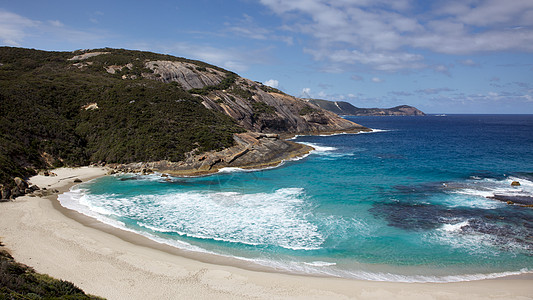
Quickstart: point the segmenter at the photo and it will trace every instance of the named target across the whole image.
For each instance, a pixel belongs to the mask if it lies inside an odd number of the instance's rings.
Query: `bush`
[[[66,60],[76,54],[68,52],[48,52],[16,48],[0,47],[0,60],[4,65],[0,66],[0,132],[0,183],[10,184],[14,176],[24,177],[34,174],[34,169],[62,166],[78,166],[101,161],[121,163],[167,159],[173,161],[180,161],[186,153],[198,147],[201,151],[216,150],[233,145],[232,134],[244,131],[228,116],[205,108],[200,100],[181,88],[177,83],[168,84],[148,79],[124,80],[105,71],[104,65],[133,63],[132,70],[124,68],[124,74],[138,74],[145,71],[143,65],[145,59],[179,59],[146,52],[108,49],[99,49],[111,53],[95,56],[86,60],[93,63],[90,68],[79,69]],[[208,87],[204,90],[228,88],[237,79],[236,74],[227,71],[227,77],[217,86]],[[84,105],[97,102],[98,109],[88,110],[83,109]],[[205,63],[199,67],[211,67]]]
[[[103,299],[101,298],[85,294],[80,288],[76,287],[73,283],[62,280],[58,280],[46,275],[37,273],[31,268],[25,265],[16,262],[13,258],[7,251],[0,249],[0,299]],[[0,247],[4,246],[0,242]]]

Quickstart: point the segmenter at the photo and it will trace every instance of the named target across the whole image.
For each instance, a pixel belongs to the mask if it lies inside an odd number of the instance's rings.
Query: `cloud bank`
[[[435,68],[425,61],[424,53],[428,52],[441,54],[462,55],[503,51],[533,52],[533,0],[461,0],[443,1],[381,0],[260,0],[261,3],[283,18],[285,31],[303,34],[311,39],[308,47],[304,51],[313,56],[314,60],[327,62],[337,65],[362,65],[378,71],[397,71],[409,69]]]

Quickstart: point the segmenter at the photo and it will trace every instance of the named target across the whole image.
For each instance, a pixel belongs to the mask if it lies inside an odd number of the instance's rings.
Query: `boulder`
[[[17,187],[22,191],[29,187],[28,183],[23,179],[19,177],[15,177],[14,180]]]
[[[5,200],[9,200],[11,195],[11,190],[6,187],[2,187],[2,189],[0,191],[0,199]]]
[[[11,189],[11,199],[13,199],[20,196],[24,195],[23,191],[22,193],[21,190],[17,187]]]
[[[513,181],[511,184],[511,186],[520,186],[521,185],[520,182],[516,181]]]

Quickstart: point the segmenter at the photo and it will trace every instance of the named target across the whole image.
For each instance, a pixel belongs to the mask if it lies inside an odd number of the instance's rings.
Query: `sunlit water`
[[[74,187],[70,192],[60,196],[61,205],[94,217],[108,224],[142,234],[157,241],[184,249],[232,257],[285,271],[375,280],[437,282],[472,280],[533,271],[533,208],[522,207],[490,198],[496,195],[533,200],[533,116],[476,116],[452,115],[417,117],[348,117],[353,121],[377,130],[371,133],[338,135],[325,137],[298,137],[296,141],[312,145],[317,150],[304,159],[288,162],[277,168],[251,172],[229,169],[211,176],[192,178],[164,178],[159,174],[144,176],[129,174],[103,177]],[[511,186],[511,181],[519,181],[521,186]]]

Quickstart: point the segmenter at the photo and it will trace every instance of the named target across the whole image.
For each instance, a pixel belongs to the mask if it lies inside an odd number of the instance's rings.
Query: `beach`
[[[44,198],[24,196],[0,205],[0,239],[18,262],[31,266],[38,272],[72,282],[88,293],[111,299],[333,299],[533,299],[533,279],[531,275],[506,277],[497,279],[451,283],[406,283],[369,281],[284,274],[260,269],[256,267],[223,262],[215,257],[194,253],[185,253],[181,250],[158,244],[139,235],[114,228],[60,206],[55,194]],[[107,169],[94,167],[66,168],[53,170],[57,177],[34,176],[29,181],[41,188],[56,189],[62,193],[68,191],[74,184],[75,177],[85,181],[106,175]]]

